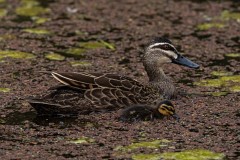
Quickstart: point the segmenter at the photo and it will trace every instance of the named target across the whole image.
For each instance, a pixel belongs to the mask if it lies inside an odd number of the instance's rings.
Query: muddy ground
[[[126,0],[122,1],[100,0],[96,1],[48,0],[41,3],[34,1],[2,0],[0,4],[1,12],[0,37],[0,89],[0,155],[1,159],[126,159],[135,158],[140,154],[156,154],[168,152],[177,152],[194,149],[204,149],[214,152],[224,154],[226,159],[240,159],[240,114],[239,79],[240,65],[239,60],[240,46],[240,20],[239,15],[240,3],[236,1],[191,1],[157,0]],[[185,94],[180,94],[177,99],[173,101],[177,112],[182,119],[179,123],[172,119],[167,119],[133,123],[131,124],[117,121],[118,112],[102,113],[66,118],[38,117],[32,107],[23,99],[29,96],[39,94],[58,83],[51,76],[40,73],[38,71],[62,71],[109,72],[124,74],[145,83],[148,79],[141,62],[142,48],[151,36],[164,36],[172,40],[179,50],[186,56],[201,66],[200,70],[194,70],[172,64],[164,66],[166,74],[172,77],[179,91],[185,91]],[[127,146],[135,142],[149,141],[166,140],[171,141],[166,145],[153,148],[142,147],[126,151],[120,146]],[[91,41],[108,42],[104,47],[85,47],[83,53],[79,51],[78,55],[65,53],[74,48],[79,48],[79,43]],[[52,59],[46,56],[50,53],[58,53],[57,58]],[[21,57],[5,51],[21,51]],[[20,7],[24,9],[33,7],[34,10],[23,12]],[[31,28],[45,29],[35,33]],[[213,85],[211,85],[212,79],[217,79]],[[210,79],[210,82],[201,81]]]

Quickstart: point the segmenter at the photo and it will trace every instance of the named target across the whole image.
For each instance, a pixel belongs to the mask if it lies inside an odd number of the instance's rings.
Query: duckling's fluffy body
[[[122,110],[124,111],[121,111],[119,118],[122,122],[123,121],[128,122],[144,120],[144,121],[148,120],[152,120],[157,117],[159,117],[161,116],[157,113],[156,112],[151,106],[145,105],[135,105],[133,106],[128,107],[124,109]]]
[[[140,104],[130,106],[122,110],[120,113],[119,119],[122,121],[127,122],[131,122],[143,120],[143,121],[157,119],[169,116],[171,116],[177,120],[179,120],[179,116],[175,113],[175,110],[173,105],[170,101],[166,100],[162,101],[160,101],[155,104],[150,105],[146,105]]]

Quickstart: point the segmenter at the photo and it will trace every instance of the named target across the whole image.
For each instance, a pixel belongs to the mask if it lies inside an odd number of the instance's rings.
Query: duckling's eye
[[[168,106],[168,110],[174,112],[174,108],[172,106]]]

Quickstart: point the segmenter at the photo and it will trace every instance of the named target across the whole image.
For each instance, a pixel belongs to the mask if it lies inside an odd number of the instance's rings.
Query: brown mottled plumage
[[[161,66],[166,63],[174,63],[184,65],[193,68],[198,68],[198,65],[181,56],[169,40],[162,38],[154,38],[148,45],[145,50],[143,63],[149,78],[149,83],[145,85],[131,78],[115,74],[89,73],[83,73],[85,72],[78,73],[74,72],[70,73],[62,73],[52,72],[53,77],[63,84],[65,85],[49,89],[45,94],[37,98],[28,99],[28,101],[39,113],[44,114],[79,113],[88,113],[94,111],[112,110],[113,109],[126,107],[135,104],[152,104],[154,101],[165,98],[170,99],[174,96],[175,89],[171,81],[164,73]]]

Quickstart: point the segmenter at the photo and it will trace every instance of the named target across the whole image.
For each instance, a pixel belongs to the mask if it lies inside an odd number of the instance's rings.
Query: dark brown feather
[[[159,95],[155,93],[153,95],[152,89],[148,87],[143,85],[131,78],[114,74],[87,73],[60,73],[52,72],[53,77],[65,85],[59,87],[55,87],[49,90],[49,94],[46,94],[39,98],[43,101],[33,99],[28,102],[39,112],[45,112],[54,113],[54,110],[57,110],[56,113],[66,112],[73,113],[73,112],[80,113],[88,113],[92,111],[109,110],[123,108],[130,105],[137,104],[145,104],[155,99]]]

